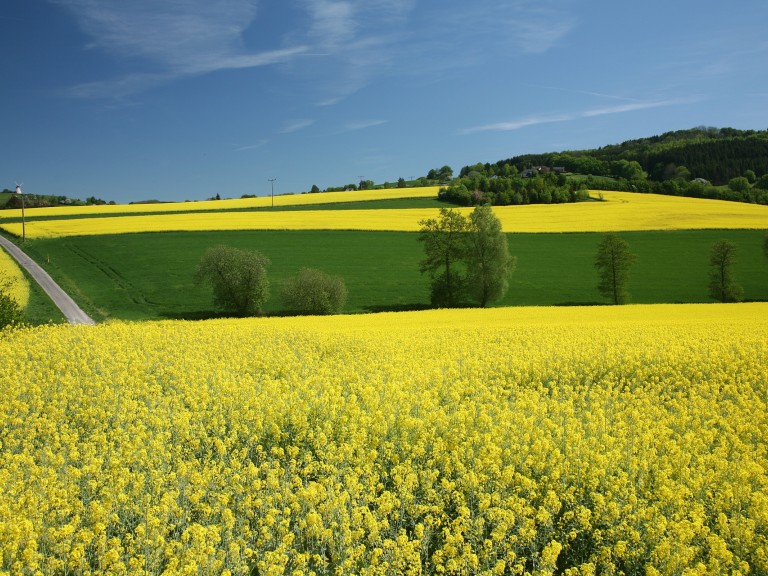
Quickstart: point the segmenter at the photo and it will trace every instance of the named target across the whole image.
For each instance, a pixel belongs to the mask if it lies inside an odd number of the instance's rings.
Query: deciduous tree
[[[222,245],[209,248],[204,254],[195,273],[195,282],[208,284],[213,288],[214,304],[225,312],[241,316],[258,315],[269,295],[269,283],[267,275],[267,268],[270,264],[270,260],[257,251],[248,251]]]
[[[502,230],[501,222],[495,215],[490,205],[477,206],[470,215],[467,238],[468,242],[467,260],[467,285],[469,293],[483,308],[488,302],[500,300],[507,293],[509,281],[517,260],[509,255],[507,239]]]
[[[737,302],[743,300],[743,289],[736,281],[733,274],[732,267],[736,260],[736,245],[728,240],[720,240],[713,244],[710,255],[710,264],[711,268],[710,277],[710,297],[721,302]]]
[[[749,181],[746,177],[740,176],[739,177],[735,177],[729,180],[728,187],[732,190],[737,192],[741,192],[749,190],[751,186]]]
[[[627,287],[630,269],[637,257],[630,251],[627,242],[615,233],[605,235],[599,246],[595,264],[599,272],[598,290],[615,304],[624,304],[630,299]]]
[[[768,174],[765,174],[762,176],[755,182],[754,187],[758,189],[764,190],[768,190]]]
[[[431,301],[433,306],[442,307],[450,307],[457,306],[463,298],[465,285],[464,284],[463,263],[467,253],[466,233],[468,224],[467,219],[461,214],[453,209],[441,208],[439,217],[435,219],[426,219],[419,222],[421,226],[419,240],[424,243],[426,258],[420,262],[421,273],[429,273],[431,277]]]

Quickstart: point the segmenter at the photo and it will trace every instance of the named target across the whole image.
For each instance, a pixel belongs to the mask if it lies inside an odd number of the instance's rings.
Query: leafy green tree
[[[313,184],[310,191],[312,193],[319,193],[320,191],[319,187],[317,185]]]
[[[687,167],[683,166],[678,166],[676,169],[674,179],[682,181],[687,181],[691,179],[691,174]]]
[[[751,187],[749,180],[746,177],[740,176],[739,177],[735,177],[729,180],[728,186],[732,191],[739,192],[743,192],[749,190]]]
[[[728,240],[720,240],[713,244],[710,255],[710,264],[711,268],[710,279],[710,297],[721,302],[737,302],[743,300],[743,288],[736,282],[731,268],[736,261],[736,245]]]
[[[501,223],[494,213],[490,205],[477,206],[470,215],[467,235],[468,249],[466,258],[467,264],[467,287],[470,295],[484,308],[490,301],[497,301],[504,297],[509,287],[509,279],[516,265],[516,259],[509,255],[507,239],[503,232]]]
[[[647,178],[647,174],[643,170],[639,162],[635,161],[628,161],[623,159],[612,163],[612,171],[615,176],[619,178],[623,178],[627,180],[641,180]]]
[[[467,253],[466,235],[468,224],[467,219],[461,214],[453,209],[441,208],[439,218],[419,221],[421,227],[419,240],[424,243],[426,258],[420,262],[421,273],[429,273],[431,277],[431,301],[433,306],[442,307],[455,307],[463,300],[465,285],[464,276],[462,272],[463,263]]]
[[[755,182],[754,187],[763,190],[768,190],[768,174],[765,174],[762,176]]]
[[[311,268],[302,268],[296,276],[289,278],[283,283],[281,294],[284,307],[290,312],[302,314],[336,314],[342,311],[347,299],[347,289],[342,278],[329,275],[319,270]]]
[[[257,251],[247,251],[223,245],[208,248],[201,259],[195,273],[195,282],[208,284],[212,287],[215,305],[225,312],[241,316],[259,315],[269,295],[269,283],[267,275],[267,268],[270,264],[270,260]]]
[[[407,186],[407,184],[404,178],[403,177],[399,177],[401,178],[398,178],[397,185],[398,188],[406,188]]]
[[[743,176],[747,179],[750,184],[754,184],[757,180],[757,177],[754,171],[750,169],[749,169],[744,172]]]
[[[24,317],[24,310],[10,295],[10,290],[14,282],[4,279],[0,281],[0,329],[9,326],[21,323]]]
[[[447,165],[442,166],[437,173],[438,178],[441,182],[450,181],[453,177],[453,169]]]
[[[602,295],[608,298],[615,304],[623,304],[629,301],[629,294],[627,288],[629,276],[629,270],[636,260],[636,256],[630,251],[627,242],[613,232],[605,236],[599,245],[595,265],[598,269],[599,273],[598,289]]]

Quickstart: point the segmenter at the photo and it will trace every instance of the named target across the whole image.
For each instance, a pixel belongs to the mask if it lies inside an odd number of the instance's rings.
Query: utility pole
[[[271,191],[272,203],[272,207],[274,207],[274,181],[276,181],[276,178],[272,178],[267,180],[270,181],[271,185]]]
[[[24,243],[26,238],[25,227],[25,204],[23,192],[20,184],[17,184],[15,192],[21,196],[22,206],[22,242]]]

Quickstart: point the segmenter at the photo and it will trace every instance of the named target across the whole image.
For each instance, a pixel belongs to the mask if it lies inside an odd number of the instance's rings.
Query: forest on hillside
[[[658,136],[631,140],[595,149],[520,155],[493,163],[479,163],[463,167],[459,174],[441,194],[444,199],[460,204],[470,204],[480,201],[490,201],[495,204],[549,202],[549,195],[527,197],[513,192],[525,187],[521,180],[543,176],[547,185],[553,189],[552,199],[558,195],[554,188],[562,188],[559,198],[567,198],[566,193],[578,188],[647,192],[768,204],[768,130],[759,131],[728,128],[697,127],[692,129],[668,132]],[[571,181],[565,190],[564,174],[584,175],[577,186]],[[504,192],[499,195],[498,190],[513,190],[511,194]]]
[[[591,150],[568,151],[540,154],[526,154],[497,162],[492,166],[497,170],[506,165],[516,166],[520,171],[535,165],[563,166],[567,171],[598,176],[611,176],[610,163],[621,160],[638,162],[651,180],[661,181],[681,176],[708,180],[714,185],[726,185],[732,178],[742,176],[749,170],[758,175],[768,174],[768,130],[761,131],[724,128],[698,128],[668,132],[658,136],[631,140]]]

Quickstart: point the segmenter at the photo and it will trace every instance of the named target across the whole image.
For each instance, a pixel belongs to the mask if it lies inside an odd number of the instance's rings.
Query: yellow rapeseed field
[[[328,317],[105,324],[95,327],[60,325],[3,332],[0,363],[0,572],[4,574],[546,574],[768,574],[768,303],[748,304],[465,310]]]
[[[509,206],[493,208],[506,232],[591,232],[647,230],[721,229],[768,229],[768,206],[724,201],[617,192],[604,192],[605,202],[585,202],[572,204]],[[245,230],[358,230],[417,231],[421,220],[437,216],[437,209],[381,209],[377,210],[330,210],[188,213],[33,221],[27,223],[27,236],[32,238],[162,231]],[[0,223],[1,227],[13,234],[21,235],[21,223]],[[460,208],[467,214],[471,208]]]
[[[182,202],[172,202],[118,205],[67,206],[36,208],[28,208],[26,214],[30,217],[47,217],[81,215],[140,214],[144,213],[230,210],[271,207],[273,203],[272,196],[262,196],[254,198],[247,198]],[[439,190],[437,186],[402,188],[337,192],[327,192],[308,194],[290,194],[274,196],[274,206],[278,208],[288,206],[323,204],[409,198],[436,198]],[[21,218],[21,209],[3,211],[3,215],[13,218]]]
[[[14,259],[10,256],[0,247],[0,288],[2,282],[6,281],[10,282],[10,287],[9,294],[22,308],[26,307],[29,297],[29,285],[24,275]]]

